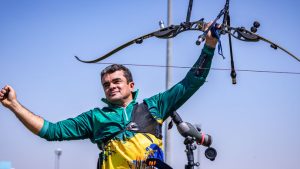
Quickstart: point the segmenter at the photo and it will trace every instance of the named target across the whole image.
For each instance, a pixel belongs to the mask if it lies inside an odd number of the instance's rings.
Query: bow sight
[[[228,35],[230,53],[231,65],[231,73],[232,83],[236,85],[236,74],[234,66],[232,43],[231,37],[234,37],[235,39],[247,42],[257,42],[261,40],[265,42],[270,44],[273,49],[280,49],[295,59],[300,62],[300,59],[290,52],[284,48],[273,42],[257,34],[256,33],[260,25],[256,20],[250,30],[243,27],[231,27],[230,21],[229,8],[229,0],[226,0],[225,6],[219,13],[212,23],[208,28],[209,29],[204,30],[206,24],[203,18],[197,21],[191,22],[190,19],[193,4],[193,0],[189,0],[189,4],[186,19],[186,21],[178,25],[172,25],[154,32],[141,36],[126,43],[118,47],[104,55],[94,60],[87,61],[83,60],[76,56],[75,56],[78,61],[85,63],[96,63],[107,58],[117,52],[133,44],[142,44],[143,40],[151,37],[155,37],[163,39],[174,38],[180,33],[187,31],[199,31],[204,32],[197,38],[196,44],[199,45],[204,41],[206,36],[210,30],[219,41],[218,48],[219,54],[223,56],[222,52],[222,48],[220,38],[221,35]],[[217,25],[217,21],[223,16],[223,20],[222,24]]]

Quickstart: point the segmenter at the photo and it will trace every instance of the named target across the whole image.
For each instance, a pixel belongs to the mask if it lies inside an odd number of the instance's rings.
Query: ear
[[[130,82],[129,85],[131,92],[135,91],[134,90],[134,82]]]

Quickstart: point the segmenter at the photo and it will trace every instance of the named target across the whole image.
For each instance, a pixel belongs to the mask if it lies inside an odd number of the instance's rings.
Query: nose
[[[113,83],[112,82],[109,86],[109,90],[115,89],[116,87],[117,86]]]

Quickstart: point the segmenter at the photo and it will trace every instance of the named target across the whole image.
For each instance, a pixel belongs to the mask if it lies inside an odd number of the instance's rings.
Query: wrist
[[[217,41],[215,40],[206,40],[206,43],[205,44],[210,47],[213,48],[215,48],[217,43]]]
[[[215,55],[214,54],[215,48],[208,46],[205,42],[205,44],[202,50],[203,52],[211,56]]]
[[[17,100],[15,100],[11,101],[11,102],[8,106],[9,109],[14,110],[20,109],[21,105]]]

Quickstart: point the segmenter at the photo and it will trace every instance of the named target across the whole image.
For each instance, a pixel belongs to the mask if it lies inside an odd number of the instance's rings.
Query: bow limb
[[[179,33],[190,30],[198,31],[202,31],[203,23],[204,25],[203,19],[200,20],[195,22],[190,22],[190,24],[186,25],[172,25],[168,27],[160,29],[160,30],[149,33],[132,40],[116,48],[104,55],[94,60],[87,61],[85,60],[81,60],[79,57],[75,56],[76,59],[81,62],[86,63],[96,63],[101,61],[107,58],[117,52],[133,44],[141,44],[145,38],[146,39],[147,39],[154,36],[155,37],[163,39],[173,38],[179,34]],[[187,26],[186,28],[184,27]],[[196,26],[197,24],[197,28]]]
[[[81,60],[79,57],[75,56],[76,59],[81,62],[86,63],[96,63],[101,61],[107,58],[117,52],[131,45],[136,43],[138,44],[142,43],[143,40],[151,37],[155,35],[153,34],[158,31],[156,31],[151,33],[150,33],[137,38],[130,41],[116,48],[104,55],[94,60],[87,61],[85,60]]]
[[[277,49],[278,48],[280,49],[295,59],[300,62],[300,59],[296,56],[290,52],[286,49],[279,45],[261,36],[250,31],[245,29],[245,28],[238,27],[238,28],[229,27],[229,31],[226,31],[226,33],[228,33],[232,35],[235,38],[242,41],[251,42],[256,42],[260,40],[264,41],[265,42],[270,44],[273,49]]]
[[[300,59],[296,56],[290,52],[288,50],[277,44],[259,35],[251,32],[247,30],[244,30],[248,33],[250,33],[254,36],[257,36],[258,39],[270,44],[273,49],[277,49],[278,48],[280,49],[295,59],[300,62]]]
[[[278,48],[285,52],[289,55],[295,59],[300,62],[300,59],[296,56],[284,48],[279,45],[274,43],[267,39],[258,35],[256,36],[258,36],[260,40],[264,41],[270,44],[272,48],[277,49]]]

